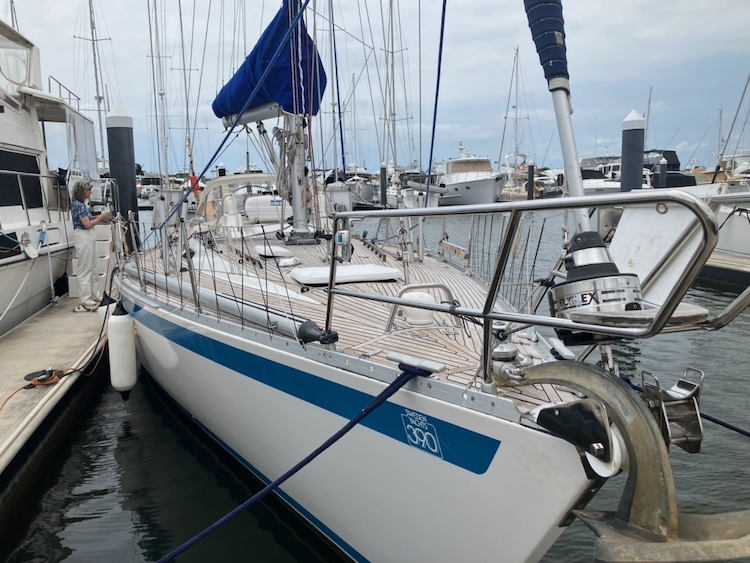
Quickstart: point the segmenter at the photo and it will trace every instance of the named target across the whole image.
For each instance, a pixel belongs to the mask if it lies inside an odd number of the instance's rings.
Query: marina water
[[[68,437],[56,464],[50,466],[36,498],[31,499],[10,562],[102,562],[155,561],[235,508],[262,487],[236,462],[207,440],[196,425],[171,404],[144,375],[126,403],[109,387]],[[702,412],[750,431],[748,401],[750,369],[750,312],[745,311],[729,326],[717,332],[700,331],[657,336],[653,339],[620,343],[615,348],[621,372],[633,376],[633,383],[640,384],[640,371],[647,370],[657,376],[663,387],[671,387],[689,366],[706,372],[701,402]],[[276,499],[268,500],[245,512],[181,555],[177,561],[240,561],[269,562],[341,561],[334,552]],[[704,444],[702,454],[690,455],[675,447],[671,453],[680,510],[699,514],[750,508],[750,439],[704,420]],[[541,561],[545,563],[591,561],[595,536],[577,520]],[[689,291],[687,300],[717,313],[736,296],[735,292],[699,285]],[[588,508],[615,510],[625,478],[621,475],[609,481]],[[489,539],[488,553],[502,553]]]

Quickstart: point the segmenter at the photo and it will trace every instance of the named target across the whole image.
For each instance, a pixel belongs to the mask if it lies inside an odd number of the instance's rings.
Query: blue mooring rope
[[[255,504],[299,471],[341,438],[415,376],[429,377],[430,372],[399,363],[399,369],[403,372],[377,396],[356,416],[349,421],[345,426],[299,463],[279,478],[268,485],[258,493],[198,534],[159,560],[158,563],[165,563],[172,560],[176,557],[242,512]]]

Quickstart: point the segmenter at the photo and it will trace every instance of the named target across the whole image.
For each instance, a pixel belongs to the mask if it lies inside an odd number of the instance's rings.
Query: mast
[[[154,104],[156,128],[157,151],[159,171],[163,185],[167,187],[169,179],[168,152],[168,146],[166,105],[164,81],[164,74],[160,49],[161,39],[159,25],[158,0],[153,0],[153,19],[149,16],[151,58],[152,76],[154,91]]]
[[[519,88],[518,65],[518,47],[516,47],[514,59],[514,70],[513,68],[515,79],[514,92],[514,144],[513,167],[514,180],[516,168],[518,166],[517,159],[519,153],[518,140],[518,100]],[[514,186],[515,182],[513,182]]]
[[[506,136],[509,112],[511,102],[514,83],[514,79],[516,72],[516,68],[518,56],[518,46],[515,49],[508,95],[504,118],[503,129],[501,139],[500,153],[498,157],[498,172],[500,172],[502,167],[501,163],[505,161],[504,148],[504,144]],[[504,173],[508,174],[507,165]],[[512,180],[512,177],[508,178]]]
[[[286,241],[289,245],[312,244],[318,244],[319,240],[315,238],[308,228],[308,217],[303,195],[308,183],[305,167],[307,152],[306,118],[302,114],[299,108],[295,108],[295,115],[284,114],[284,119],[286,134],[284,141],[287,145],[287,150],[290,156],[290,169],[289,180],[291,184],[293,222],[292,231]],[[303,18],[297,24],[298,33],[292,35],[289,46],[293,53],[292,60],[295,65],[301,63],[295,60],[295,56],[301,52],[301,42],[305,40],[299,30],[303,23]],[[294,0],[290,7],[290,14],[293,18],[303,9],[299,0]],[[333,17],[331,21],[333,26]],[[334,156],[336,152],[334,148]]]
[[[389,0],[389,8],[387,26],[385,30],[386,35],[385,40],[385,65],[386,69],[385,76],[385,85],[383,101],[384,120],[383,135],[383,148],[382,153],[385,159],[391,151],[395,171],[397,167],[396,130],[395,91],[395,59],[394,18],[393,14],[394,8],[394,0]]]
[[[389,14],[390,52],[390,94],[391,116],[391,129],[394,165],[394,173],[396,172],[397,162],[397,149],[396,126],[395,80],[395,40],[394,17],[394,0],[391,0],[389,4],[390,13]]]
[[[338,171],[338,154],[335,146],[335,142],[337,135],[338,128],[337,113],[337,103],[336,88],[331,89],[332,127],[333,149],[332,153],[333,161],[333,174],[334,181],[339,182],[341,181]],[[333,4],[332,0],[329,3],[331,15],[330,22],[330,35],[331,47],[330,60],[331,68],[335,68],[334,51],[334,39],[335,29],[333,19]]]
[[[104,98],[100,90],[100,72],[98,51],[95,20],[93,4],[93,0],[88,1],[90,19],[91,39],[93,58],[96,96],[98,124],[99,128],[100,145],[102,168],[106,168],[106,162],[107,162],[103,131],[104,131],[102,119],[102,105]]]
[[[184,91],[185,93],[185,111],[186,133],[186,146],[188,151],[189,165],[189,182],[187,190],[191,189],[196,182],[196,189],[198,178],[195,175],[193,149],[191,139],[190,111],[188,73],[189,70],[187,66],[185,51],[184,29],[181,0],[178,0],[178,4],[181,53]]]
[[[649,150],[648,143],[648,127],[650,116],[651,103],[652,91],[652,87],[649,87],[649,93],[646,112],[645,113],[644,141],[644,152]]]

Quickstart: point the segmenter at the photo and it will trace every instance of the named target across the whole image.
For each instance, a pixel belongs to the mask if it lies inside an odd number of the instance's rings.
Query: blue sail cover
[[[306,29],[304,18],[300,18],[298,23],[265,80],[254,97],[246,107],[248,100],[285,37],[295,14],[291,13],[289,4],[295,0],[284,0],[283,6],[261,36],[255,47],[235,74],[220,91],[212,105],[213,113],[220,118],[238,114],[243,110],[274,102],[279,104],[285,112],[298,115],[318,114],[320,100],[327,84],[326,75],[316,48]]]

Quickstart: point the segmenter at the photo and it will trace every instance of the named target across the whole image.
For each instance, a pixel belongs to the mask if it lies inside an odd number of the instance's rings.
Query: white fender
[[[108,320],[108,343],[110,370],[110,379],[112,387],[121,394],[124,400],[128,399],[130,391],[134,388],[137,380],[135,343],[133,318],[128,313],[122,305],[118,306]]]

